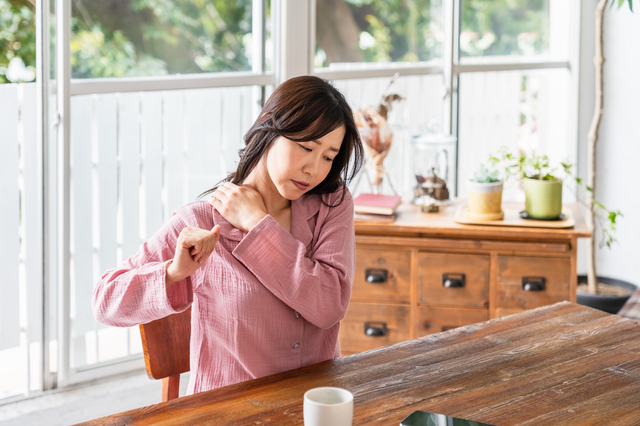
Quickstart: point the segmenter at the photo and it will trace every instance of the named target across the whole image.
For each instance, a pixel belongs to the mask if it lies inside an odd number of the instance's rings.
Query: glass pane
[[[441,56],[443,35],[442,16],[442,0],[316,0],[316,38],[315,67],[335,67],[338,63],[361,62],[369,63],[390,62],[406,62],[427,61]]]
[[[556,165],[567,159],[572,160],[574,154],[570,140],[569,114],[570,110],[570,72],[565,69],[535,71],[512,71],[477,73],[464,73],[460,77],[459,136],[459,196],[466,197],[466,182],[484,161],[504,145],[514,154],[522,152],[549,156],[551,162]],[[503,196],[506,201],[524,201],[524,196],[516,185],[507,186]]]
[[[392,142],[387,155],[382,163],[387,175],[382,178],[382,192],[389,194],[393,193],[404,194],[412,193],[416,178],[412,174],[411,151],[409,145],[410,136],[424,131],[431,120],[440,122],[442,115],[441,96],[433,96],[442,92],[442,74],[415,76],[401,76],[388,89],[387,94],[397,94],[404,98],[393,103],[387,118],[387,122],[392,132]],[[344,95],[352,109],[370,108],[377,110],[382,95],[388,87],[390,78],[370,78],[364,79],[335,80],[333,83]],[[355,197],[362,192],[371,192],[374,175],[363,173],[376,169],[371,158],[372,151],[367,152],[368,167],[352,182],[350,189]]]
[[[461,0],[460,50],[461,62],[470,62],[469,57],[524,56],[536,56],[567,57],[569,36],[571,3],[565,0]]]
[[[169,2],[150,0],[128,0],[116,2],[97,0],[73,1],[72,14],[72,38],[71,42],[72,78],[92,78],[245,71],[252,71],[253,53],[261,42],[253,37],[252,30],[253,13],[252,0],[225,1],[179,0]]]
[[[7,83],[29,82],[35,80],[36,52],[35,6],[32,2],[25,0],[14,1],[0,0],[0,84]]]

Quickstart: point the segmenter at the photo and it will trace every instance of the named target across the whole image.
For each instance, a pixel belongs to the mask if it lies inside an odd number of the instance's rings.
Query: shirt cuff
[[[281,227],[279,223],[270,215],[266,215],[262,220],[249,231],[239,243],[233,251],[232,253],[237,259],[241,259],[247,250],[253,249],[255,250],[256,239],[264,238],[266,233],[267,235],[273,232],[274,226]]]
[[[164,276],[160,280],[165,289],[166,296],[165,301],[167,303],[165,307],[175,313],[182,312],[192,303],[193,299],[192,282],[190,276],[179,282],[174,283],[168,286],[166,284],[166,272],[167,266],[171,260],[162,263],[163,268],[162,272]]]

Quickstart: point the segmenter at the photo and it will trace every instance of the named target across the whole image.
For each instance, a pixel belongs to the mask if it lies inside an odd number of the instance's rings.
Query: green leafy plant
[[[494,154],[490,155],[487,163],[494,168],[502,173],[504,181],[520,181],[524,179],[553,180],[574,180],[578,188],[583,188],[587,194],[593,194],[593,189],[585,184],[584,180],[573,173],[574,165],[568,162],[562,162],[557,165],[551,165],[547,155],[526,155],[522,153],[515,155],[510,152],[503,146]],[[615,233],[618,221],[623,215],[619,210],[610,210],[602,203],[594,199],[591,203],[577,195],[577,201],[591,211],[598,223],[601,234],[600,246],[610,247],[616,242]]]
[[[479,170],[475,172],[472,181],[479,183],[493,183],[501,181],[498,177],[498,170],[490,170],[485,164],[481,164]]]

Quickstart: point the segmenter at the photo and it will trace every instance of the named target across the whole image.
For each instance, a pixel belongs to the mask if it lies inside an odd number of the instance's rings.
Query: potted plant
[[[467,215],[471,218],[485,220],[500,220],[504,218],[504,213],[501,208],[503,188],[503,182],[499,179],[497,170],[490,170],[482,163],[478,172],[475,173],[473,178],[467,183],[468,209]]]
[[[513,179],[522,182],[525,190],[527,216],[538,219],[546,219],[557,218],[562,208],[562,182],[566,180],[572,180],[590,196],[587,200],[577,197],[578,202],[582,204],[592,216],[597,226],[591,229],[600,229],[600,245],[610,247],[616,242],[615,233],[618,219],[623,215],[619,210],[610,210],[604,205],[593,198],[593,188],[585,184],[583,180],[573,174],[574,165],[567,162],[560,163],[557,167],[552,167],[547,156],[527,155],[523,153],[516,155],[509,153],[504,147],[489,159],[490,163],[504,170],[505,180]],[[598,277],[599,285],[599,293],[588,293],[586,286],[586,277],[579,277],[579,284],[585,282],[578,287],[577,299],[578,303],[596,308],[611,313],[616,313],[625,302],[635,288],[633,284],[622,281],[604,277]],[[543,187],[546,183],[550,187]],[[594,235],[591,240],[596,240]]]
[[[528,217],[534,219],[551,220],[559,218],[562,212],[562,196],[563,180],[556,175],[556,170],[550,167],[548,156],[536,156],[526,157],[522,156],[519,158],[517,171],[522,179],[525,195],[525,211]]]
[[[604,310],[611,313],[616,313],[636,288],[634,284],[621,280],[598,276],[596,270],[596,261],[597,243],[593,235],[601,222],[596,212],[604,207],[595,200],[596,164],[595,160],[599,129],[604,109],[604,80],[603,76],[604,66],[604,14],[609,0],[599,0],[596,7],[595,20],[595,104],[594,113],[588,137],[588,174],[586,187],[587,207],[586,223],[593,234],[587,247],[587,275],[579,278],[579,283],[584,283],[578,287],[578,303]],[[605,244],[610,247],[614,240],[606,226],[603,230]],[[618,8],[623,6],[626,0],[617,0]],[[629,8],[632,12],[632,0],[627,0]],[[616,214],[609,219],[615,224]],[[611,0],[611,7],[615,4],[616,0]]]

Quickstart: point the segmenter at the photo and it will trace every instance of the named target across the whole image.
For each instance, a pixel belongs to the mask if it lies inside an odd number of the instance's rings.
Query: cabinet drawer
[[[351,299],[356,301],[377,302],[410,302],[410,286],[411,252],[407,250],[378,249],[356,246],[356,270]]]
[[[410,339],[410,306],[396,305],[374,304],[351,302],[347,311],[345,318],[341,321],[340,336],[341,351],[346,354],[360,352],[404,341]],[[369,326],[369,334],[366,333],[365,324]]]
[[[419,320],[416,326],[415,337],[419,337],[444,331],[458,327],[482,322],[488,320],[488,312],[486,309],[440,308],[435,308],[424,306],[419,306]]]
[[[497,297],[497,308],[529,309],[551,304],[569,299],[570,295],[569,289],[570,283],[570,260],[566,258],[558,258],[519,256],[498,256]]]
[[[488,255],[457,254],[450,254],[422,252],[419,255],[418,278],[419,304],[432,304],[452,306],[488,307],[489,301],[489,271],[490,259]]]

